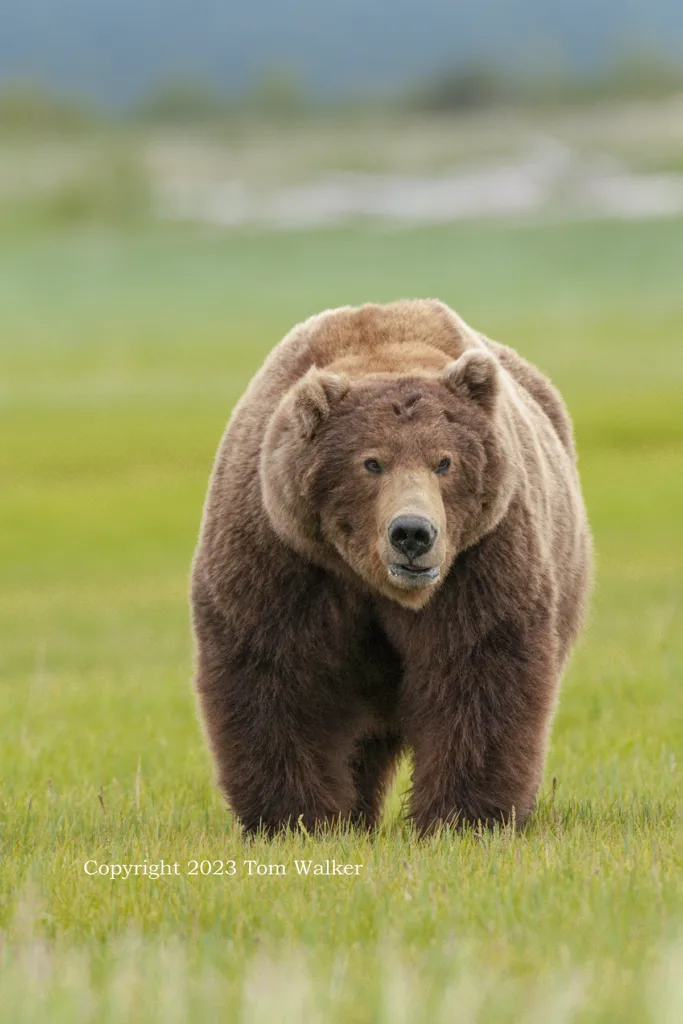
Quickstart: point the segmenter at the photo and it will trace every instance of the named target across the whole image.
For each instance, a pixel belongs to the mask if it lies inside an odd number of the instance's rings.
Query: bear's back
[[[402,300],[387,304],[368,304],[358,307],[342,307],[322,312],[295,326],[272,351],[253,380],[259,391],[272,397],[283,394],[314,365],[321,368],[355,365],[359,372],[406,372],[420,367],[429,370],[458,358],[469,345],[476,344],[476,336],[452,310],[437,299]],[[437,360],[434,353],[441,353],[443,358]]]
[[[512,378],[541,408],[553,426],[567,452],[574,456],[574,446],[572,424],[564,402],[558,391],[544,374],[510,347],[479,334],[480,338]]]
[[[247,393],[263,402],[264,412],[270,413],[275,403],[314,365],[358,378],[370,373],[384,373],[392,375],[440,372],[449,361],[457,359],[467,348],[483,345],[494,355],[516,385],[537,404],[550,422],[567,452],[574,456],[572,425],[563,400],[552,384],[540,371],[511,348],[472,330],[458,314],[438,299],[413,299],[384,304],[368,304],[358,307],[342,307],[317,314],[293,328],[273,350],[254,379]]]

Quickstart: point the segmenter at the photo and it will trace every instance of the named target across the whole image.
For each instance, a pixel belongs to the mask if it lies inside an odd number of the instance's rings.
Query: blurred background
[[[652,950],[683,929],[679,792],[683,715],[683,8],[679,0],[480,0],[476,4],[428,0],[250,0],[1,0],[0,20],[0,814],[0,930],[20,947],[26,936],[90,944],[100,966],[129,928],[195,943],[236,977],[259,946],[273,941],[346,958],[354,1006],[376,982],[369,942],[389,937],[405,964],[446,950],[440,984],[447,984],[453,935],[477,952],[472,992],[491,968],[549,984],[568,971],[591,979],[589,1020],[650,1020]],[[262,360],[293,323],[328,306],[437,295],[478,329],[519,349],[558,384],[574,417],[583,483],[596,542],[597,580],[589,627],[563,688],[537,820],[500,869],[474,845],[415,850],[395,821],[409,777],[405,766],[389,803],[390,831],[358,855],[375,873],[341,900],[282,878],[276,901],[265,887],[177,884],[173,888],[87,885],[75,866],[92,857],[114,861],[232,855],[242,848],[215,788],[193,705],[187,596],[188,572],[213,455],[231,409]],[[41,996],[47,969],[31,974],[31,954],[9,982],[17,1007]],[[86,1020],[55,1005],[26,1013],[25,1019]],[[131,1020],[121,1003],[107,1020]],[[225,921],[236,940],[224,944]]]
[[[276,228],[326,225],[358,220],[400,223],[451,223],[473,218],[630,218],[673,215],[683,210],[683,11],[677,0],[581,0],[571,5],[533,0],[513,4],[489,0],[475,6],[432,0],[419,4],[338,0],[322,5],[306,0],[285,5],[269,0],[239,6],[213,1],[4,0],[0,42],[0,212],[3,219],[131,218],[208,224],[227,229],[250,224]]]

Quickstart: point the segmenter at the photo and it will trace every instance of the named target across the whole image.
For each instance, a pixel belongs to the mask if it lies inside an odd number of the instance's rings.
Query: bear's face
[[[372,589],[412,609],[420,609],[444,581],[457,554],[476,540],[504,485],[505,461],[501,456],[496,423],[499,371],[495,360],[482,350],[469,350],[439,375],[407,376],[376,373],[353,383],[340,375],[312,368],[280,405],[267,431],[260,472],[266,508],[278,534],[316,562],[337,556]]]

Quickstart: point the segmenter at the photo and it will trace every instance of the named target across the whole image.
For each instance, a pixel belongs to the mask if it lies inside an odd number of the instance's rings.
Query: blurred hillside
[[[675,58],[683,49],[683,6],[679,0],[576,0],[570,5],[557,0],[525,0],[511,5],[500,0],[484,0],[477,4],[449,4],[441,0],[379,2],[362,0],[291,0],[256,0],[249,4],[226,3],[221,0],[53,0],[3,0],[0,36],[0,83],[24,78],[73,95],[116,106],[130,104],[165,79],[178,76],[201,79],[214,89],[232,91],[245,89],[272,67],[287,67],[300,77],[304,88],[333,95],[378,93],[468,63],[489,62],[496,66],[552,68],[589,71],[611,59],[618,50],[638,45]]]

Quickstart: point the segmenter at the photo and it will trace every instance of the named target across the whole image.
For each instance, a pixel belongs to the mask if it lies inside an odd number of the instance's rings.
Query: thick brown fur
[[[196,689],[221,788],[247,830],[348,821],[373,827],[400,753],[411,750],[415,762],[409,813],[422,834],[443,823],[523,821],[534,808],[559,681],[581,624],[590,580],[591,544],[576,468],[571,425],[563,400],[545,377],[512,350],[481,336],[438,300],[418,300],[327,311],[297,326],[276,346],[235,408],[217,455],[193,569],[192,601],[197,650]],[[429,523],[434,546],[424,555],[397,555],[391,529],[407,514]]]

